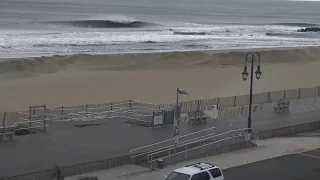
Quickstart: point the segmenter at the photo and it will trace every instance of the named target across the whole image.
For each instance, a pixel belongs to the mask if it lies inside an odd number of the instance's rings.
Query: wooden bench
[[[0,126],[0,143],[3,142],[5,142],[8,138],[9,140],[13,140],[15,139],[15,135],[16,127],[15,125],[11,126]]]
[[[188,124],[195,124],[206,123],[207,118],[206,114],[202,111],[195,111],[191,112],[188,112]]]
[[[287,111],[288,112],[289,111],[289,107],[290,101],[281,101],[277,103],[275,107],[274,105],[274,112],[282,111],[283,112]]]

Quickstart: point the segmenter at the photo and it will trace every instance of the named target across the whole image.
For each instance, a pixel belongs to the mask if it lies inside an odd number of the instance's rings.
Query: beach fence
[[[128,123],[152,127],[150,126],[165,125],[173,122],[174,110],[173,111],[174,104],[170,104],[162,105],[138,101],[128,100],[130,101],[112,102],[101,104],[90,104],[68,107],[63,106],[54,108],[49,108],[45,105],[41,106],[30,106],[27,111],[15,112],[8,112],[0,113],[0,126],[7,126],[16,125],[18,130],[31,132],[36,131],[45,131],[49,121],[60,122],[74,121],[81,125],[95,121],[101,121],[107,119],[121,118],[126,120],[127,124]],[[196,111],[202,111],[211,110],[213,105],[217,106],[219,110],[219,116],[229,116],[249,113],[248,112],[249,108],[249,95],[239,95],[241,96],[222,97],[209,99],[184,102],[180,102],[180,113],[186,113]],[[260,110],[267,110],[273,107],[273,105],[279,101],[284,100],[290,101],[297,104],[309,104],[317,99],[320,95],[320,86],[317,87],[293,89],[253,94],[253,112]]]
[[[90,104],[68,107],[63,106],[54,108],[49,108],[45,105],[39,106],[30,106],[29,111],[13,112],[5,112],[1,114],[2,120],[0,121],[5,128],[11,125],[15,125],[18,132],[24,130],[31,134],[37,131],[46,131],[46,128],[50,122],[73,122],[77,126],[85,126],[107,122],[105,120],[109,120],[108,122],[125,120],[126,123],[150,127],[160,125],[173,124],[173,108],[169,105],[161,105],[137,101],[128,100],[130,101],[113,102],[101,104]],[[161,115],[161,123],[159,123],[159,118]]]
[[[278,91],[253,94],[253,108],[262,109],[266,107],[271,107],[275,103],[282,100],[291,101],[297,103],[309,103],[316,100],[316,98],[320,96],[320,86],[315,87],[307,88],[302,88],[287,90]],[[220,112],[226,109],[234,109],[240,111],[247,112],[249,108],[249,95],[242,95],[238,96],[224,97],[210,99],[190,101],[186,102],[180,102],[181,109],[181,113],[186,113],[199,110],[203,111],[212,109],[212,106],[215,105],[217,106]],[[224,113],[220,114],[221,115]]]

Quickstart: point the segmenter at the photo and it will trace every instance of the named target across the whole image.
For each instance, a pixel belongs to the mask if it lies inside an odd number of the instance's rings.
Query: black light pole
[[[248,77],[249,74],[247,70],[247,63],[251,63],[250,86],[250,93],[249,108],[248,125],[248,131],[251,132],[251,122],[252,106],[253,82],[253,73],[254,63],[256,62],[258,63],[257,68],[256,72],[255,70],[256,78],[256,79],[260,79],[262,73],[260,69],[260,54],[257,52],[253,53],[248,53],[246,56],[245,64],[244,69],[243,73],[242,71],[243,80],[246,81]]]

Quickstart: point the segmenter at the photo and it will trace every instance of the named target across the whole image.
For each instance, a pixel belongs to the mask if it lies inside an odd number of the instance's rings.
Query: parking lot
[[[254,179],[265,180],[277,179],[286,180],[320,180],[320,149],[312,151],[284,156],[249,164],[233,168],[228,169],[224,171],[225,179],[228,180],[256,180]]]

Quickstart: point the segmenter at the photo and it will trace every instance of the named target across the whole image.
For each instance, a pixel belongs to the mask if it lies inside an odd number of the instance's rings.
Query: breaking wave
[[[204,32],[175,32],[174,30],[174,34],[177,35],[205,35],[208,33]]]
[[[281,25],[286,26],[301,27],[316,26],[316,27],[319,26],[318,24],[308,23],[275,23],[270,25]]]
[[[75,27],[88,28],[139,28],[146,27],[155,26],[158,24],[152,23],[139,21],[125,22],[116,21],[108,20],[77,20],[73,21],[63,21],[49,22],[46,23],[50,24],[59,25],[63,25]]]

